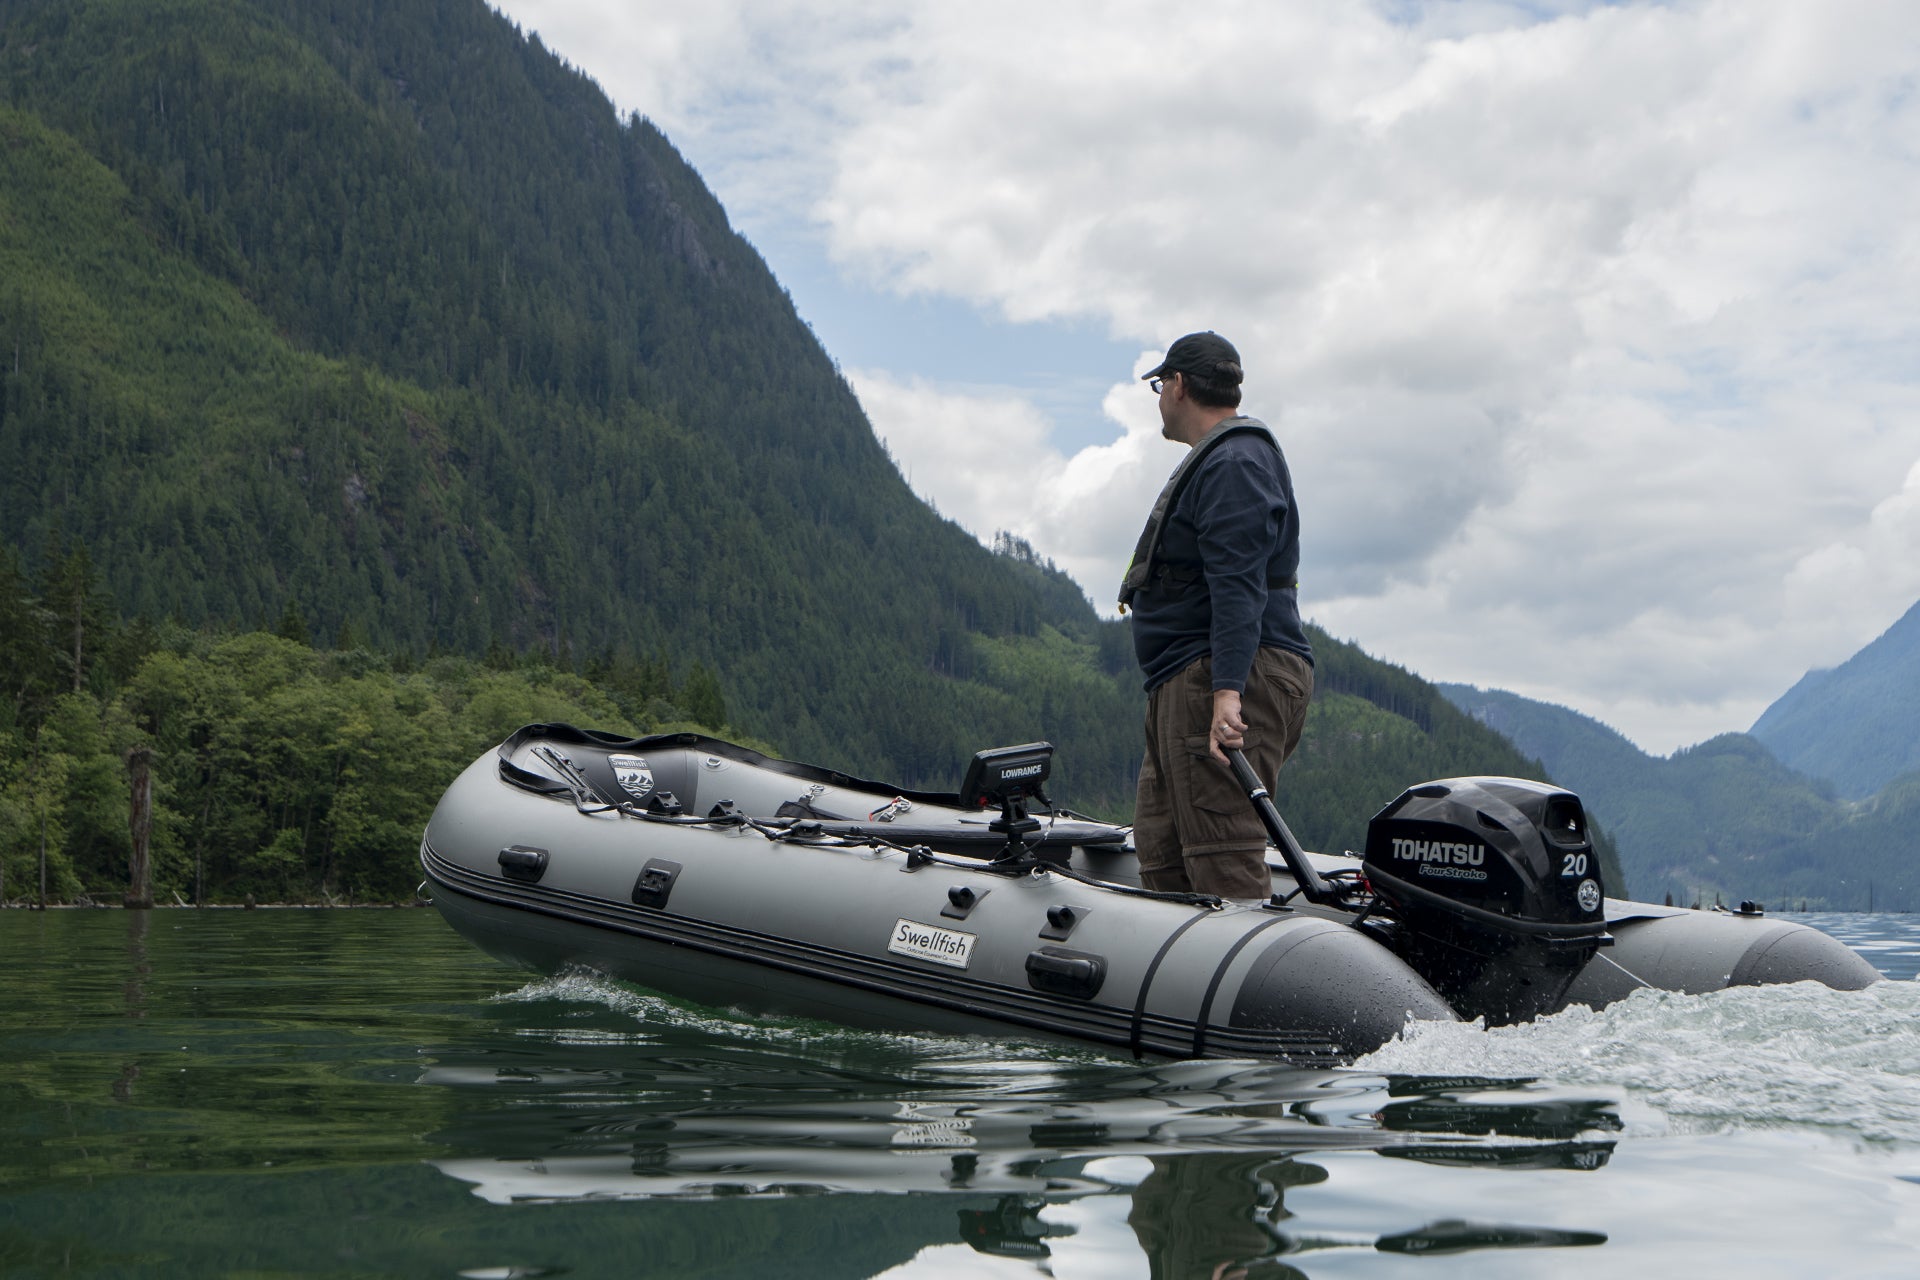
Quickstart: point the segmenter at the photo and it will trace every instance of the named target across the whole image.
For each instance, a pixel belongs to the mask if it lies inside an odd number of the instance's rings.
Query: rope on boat
[[[624,817],[679,826],[741,827],[754,830],[771,842],[804,841],[850,847],[879,847],[907,855],[910,867],[931,865],[1014,876],[1049,872],[1088,885],[1128,896],[1221,910],[1225,900],[1212,894],[1155,890],[1098,879],[1062,864],[1035,858],[1023,851],[1021,856],[985,861],[961,860],[936,853],[925,845],[904,845],[864,830],[857,839],[826,832],[818,820],[788,820],[785,827],[755,819],[728,801],[717,805],[705,816],[650,811],[629,801],[606,803],[569,759],[544,744],[533,748],[533,753],[555,771],[580,814],[593,815],[612,812]],[[1060,815],[1050,812],[1050,821]]]

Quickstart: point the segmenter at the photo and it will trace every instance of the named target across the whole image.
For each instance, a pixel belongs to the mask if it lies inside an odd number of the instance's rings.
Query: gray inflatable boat
[[[1374,1050],[1414,1019],[1516,1021],[1579,1002],[1598,1006],[1647,986],[1694,992],[1741,984],[1814,980],[1848,990],[1879,980],[1874,969],[1828,935],[1759,912],[1705,913],[1604,899],[1579,800],[1563,790],[1514,779],[1451,779],[1410,789],[1373,819],[1363,858],[1303,854],[1255,785],[1273,833],[1273,898],[1246,902],[1140,889],[1127,830],[1050,807],[1044,793],[1053,748],[1042,742],[977,754],[958,794],[903,790],[686,733],[632,740],[544,723],[526,727],[464,771],[442,798],[424,834],[421,857],[435,904],[451,925],[487,952],[546,973],[579,965],[698,1003],[810,1016],[873,1029],[1051,1036],[1152,1057],[1254,1057],[1330,1066]]]

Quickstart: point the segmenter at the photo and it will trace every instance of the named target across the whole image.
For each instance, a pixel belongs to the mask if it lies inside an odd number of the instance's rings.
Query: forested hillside
[[[1551,779],[1581,795],[1591,813],[1612,832],[1629,883],[1644,897],[1670,897],[1683,904],[1760,900],[1777,907],[1904,910],[1920,909],[1920,865],[1915,865],[1913,832],[1920,823],[1920,772],[1904,775],[1862,802],[1836,797],[1831,786],[1782,764],[1759,740],[1728,733],[1661,759],[1647,755],[1618,733],[1582,714],[1501,691],[1445,683],[1438,688],[1455,704],[1541,761]]]
[[[1077,808],[1124,817],[1139,753],[1139,694],[1125,625],[1101,620],[1071,581],[1016,539],[989,549],[915,499],[786,293],[668,141],[643,118],[619,118],[597,87],[477,0],[0,0],[0,541],[17,554],[1,621],[26,659],[0,673],[8,781],[43,799],[51,761],[105,760],[145,740],[168,787],[205,772],[140,691],[164,658],[215,663],[238,632],[285,629],[322,686],[381,677],[409,687],[439,659],[564,677],[644,671],[657,683],[785,754],[919,786],[950,787],[975,748],[1044,737],[1061,744],[1056,790]],[[1526,762],[1410,677],[1325,641],[1324,690],[1284,798],[1303,840],[1356,847],[1364,817],[1417,777],[1528,770]],[[214,824],[206,802],[168,808],[179,843],[243,864],[257,839],[297,854],[286,892],[390,891],[339,871],[337,791],[293,825]],[[403,830],[483,733],[472,721],[433,753],[385,831]],[[42,825],[11,809],[0,857],[26,858]],[[397,713],[435,734],[434,694],[396,696]],[[108,886],[111,858],[86,854],[72,863],[81,889]],[[88,716],[99,728],[94,748],[66,750]],[[105,806],[117,792],[103,771],[85,794]],[[218,704],[239,715],[267,686]],[[581,693],[577,715],[606,710]]]
[[[619,121],[598,89],[476,1],[407,4],[193,0],[5,5],[7,254],[0,275],[0,348],[8,351],[0,532],[37,562],[56,538],[84,543],[121,610],[187,622],[271,622],[291,600],[323,638],[348,633],[412,653],[541,647],[561,662],[604,651],[712,656],[747,722],[799,751],[922,780],[982,743],[1034,734],[1032,707],[1054,706],[1048,724],[1120,724],[1130,704],[1124,638],[1042,565],[1009,565],[912,497],[863,418],[855,399],[762,263],[667,142],[643,120]],[[1111,800],[1124,792],[1132,732],[1083,737],[1065,770]]]

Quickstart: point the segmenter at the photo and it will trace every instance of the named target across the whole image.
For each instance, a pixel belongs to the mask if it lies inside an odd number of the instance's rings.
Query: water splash
[[[1361,1070],[1539,1077],[1568,1084],[1613,1086],[1662,1113],[1676,1133],[1779,1126],[1814,1126],[1873,1141],[1920,1143],[1920,984],[1887,982],[1862,991],[1839,992],[1812,983],[1739,988],[1701,995],[1643,991],[1600,1012],[1578,1007],[1527,1025],[1491,1029],[1477,1024],[1413,1024],[1400,1038],[1354,1064]]]

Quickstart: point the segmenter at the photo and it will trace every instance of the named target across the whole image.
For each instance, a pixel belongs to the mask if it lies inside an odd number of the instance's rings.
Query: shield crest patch
[[[655,787],[655,781],[648,762],[642,757],[618,754],[608,756],[609,765],[613,768],[618,785],[631,796],[637,800],[650,793]]]

